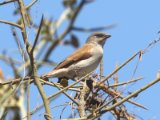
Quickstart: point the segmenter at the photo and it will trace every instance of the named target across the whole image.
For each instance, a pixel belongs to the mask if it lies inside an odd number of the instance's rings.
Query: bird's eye
[[[95,35],[97,38],[103,37],[105,35],[99,34]]]

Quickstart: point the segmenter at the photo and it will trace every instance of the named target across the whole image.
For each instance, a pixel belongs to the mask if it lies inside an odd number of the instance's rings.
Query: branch
[[[111,75],[115,75],[114,74],[118,72],[116,71],[119,71],[121,69],[134,58],[142,52],[140,51],[139,51],[136,53],[126,61],[121,65],[118,67],[111,73],[99,82],[95,87],[97,87],[101,84],[103,83],[111,77],[113,76]]]
[[[116,96],[113,98],[112,99],[101,106],[97,108],[96,108],[95,112],[97,112],[111,103],[119,97],[117,96]]]
[[[27,4],[26,9],[28,9],[34,5],[38,0],[36,0],[32,1],[28,6]]]
[[[56,93],[52,95],[51,95],[47,98],[50,100],[60,94],[66,90],[70,89],[72,87],[77,84],[81,81],[85,79],[88,75],[87,75],[83,77],[78,80],[72,84],[62,89]],[[43,105],[42,103],[41,105],[38,106],[40,107],[38,107],[30,113],[31,115],[44,106]],[[89,74],[90,74],[90,73],[89,72]]]
[[[9,0],[7,1],[1,2],[0,5],[2,5],[10,3],[17,1],[18,0]]]
[[[86,109],[85,105],[86,107],[86,99],[85,101],[86,98],[85,97],[87,93],[88,89],[87,84],[86,86],[86,82],[85,80],[82,84],[83,87],[80,92],[80,98],[79,105],[79,109],[78,107],[79,113],[81,118],[87,118],[85,110]]]
[[[27,120],[30,120],[30,78],[27,83]]]
[[[128,96],[124,98],[118,102],[109,107],[102,111],[102,113],[106,112],[111,110],[117,106],[120,105],[128,100],[133,97],[138,95],[138,94],[142,92],[156,83],[160,81],[160,77],[157,78],[146,85],[138,90],[132,93]]]
[[[101,115],[107,112],[112,110],[116,107],[127,101],[129,101],[129,99],[133,97],[138,95],[138,94],[142,92],[153,85],[160,81],[160,76],[158,75],[157,78],[146,85],[138,90],[132,93],[128,96],[117,102],[111,106],[107,108],[102,111],[101,110],[99,114],[101,114]],[[87,118],[93,117],[93,116],[91,113]],[[100,108],[96,110],[102,109]],[[156,73],[158,74],[160,73]]]
[[[103,76],[103,57],[100,63],[100,82],[102,80]]]
[[[30,77],[26,76],[28,77],[15,79],[13,80],[8,80],[7,82],[7,80],[3,82],[0,82],[0,87],[3,85],[12,84],[13,85],[18,83],[22,81],[22,78],[23,80],[23,81],[30,80],[28,79],[33,79],[33,77]]]
[[[1,87],[5,85],[11,84],[12,85],[17,84],[23,80],[22,79],[24,80],[23,81],[28,81],[26,82],[30,81],[31,78],[31,80],[30,84],[33,83],[34,79],[33,81],[33,76],[30,77],[28,76],[24,78],[18,78],[16,79],[10,80],[6,80],[2,82],[0,82],[0,87]],[[45,81],[41,79],[39,80],[41,81],[43,85],[49,85],[54,87],[58,86],[59,87],[61,88],[62,86],[61,87],[59,83],[48,82],[50,81]],[[68,90],[77,91],[75,92],[79,92],[81,91],[77,89],[73,87],[74,88],[68,88]],[[54,85],[56,84],[56,86]]]
[[[85,79],[90,73],[86,75],[85,76],[80,78],[80,79],[66,87],[62,89],[56,93],[48,97],[48,99],[54,98],[55,97],[60,94],[64,91],[72,87],[77,84],[81,81]]]
[[[139,77],[141,78],[138,78],[124,82],[111,85],[108,87],[114,87],[123,85],[131,83],[136,82],[143,79],[143,77]]]
[[[25,45],[26,45],[26,49],[30,59],[30,65],[32,69],[33,76],[33,80],[34,79],[38,89],[43,101],[45,108],[46,113],[45,113],[44,117],[48,120],[52,120],[53,119],[51,115],[50,107],[49,106],[49,102],[46,95],[40,82],[40,79],[36,76],[38,76],[37,71],[36,65],[35,62],[33,53],[31,51],[32,48],[29,42],[28,41],[27,35],[26,33],[25,18],[27,14],[26,15],[26,10],[24,4],[23,5],[23,0],[18,0],[19,7],[21,12],[22,20],[22,30],[21,30]],[[28,21],[27,21],[29,25],[30,25]]]
[[[26,53],[27,52],[23,52],[23,47],[17,33],[16,29],[13,27],[11,27],[12,33],[15,40],[18,48],[19,48],[20,53],[22,56],[23,57],[24,55],[24,59],[26,62],[28,57]],[[18,70],[17,71],[20,73]]]
[[[26,12],[25,7],[23,3],[23,0],[18,0],[18,2],[21,14],[22,20],[22,29],[21,30],[24,42],[26,45],[26,49],[30,51],[31,47],[31,46],[28,41],[26,29],[25,20],[26,22],[25,16],[26,18]],[[28,52],[28,51],[27,50],[27,52]]]
[[[103,84],[102,83],[99,87],[105,92],[113,97],[117,96],[122,99],[125,97],[121,96],[121,94],[115,91],[108,88],[109,87]],[[127,102],[128,102],[142,108],[146,110],[147,110],[147,108],[141,105],[130,100],[127,100]]]
[[[31,54],[33,54],[34,50],[38,40],[40,33],[43,23],[43,16],[42,16],[40,24],[38,30],[36,37],[34,41],[34,42],[33,46],[31,50]]]
[[[22,26],[17,24],[13,22],[6,21],[2,20],[0,20],[0,23],[8,24],[12,26],[16,27],[20,29],[22,29]]]
[[[70,99],[78,106],[79,106],[79,103],[75,100],[69,95],[64,91],[62,92]],[[60,90],[61,90],[63,89],[59,87],[59,86],[54,83],[53,84]]]

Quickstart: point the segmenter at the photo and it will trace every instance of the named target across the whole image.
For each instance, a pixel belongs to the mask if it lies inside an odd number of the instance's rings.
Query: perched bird
[[[59,82],[61,82],[61,79],[71,79],[73,80],[78,79],[82,77],[96,69],[100,62],[103,56],[103,47],[107,38],[111,37],[112,36],[102,32],[96,32],[89,36],[86,42],[82,47],[77,50],[72,54],[69,56],[63,61],[56,66],[58,67],[54,67],[56,68],[50,72],[49,72],[44,75],[43,74],[43,78],[50,78],[57,77],[59,78]]]

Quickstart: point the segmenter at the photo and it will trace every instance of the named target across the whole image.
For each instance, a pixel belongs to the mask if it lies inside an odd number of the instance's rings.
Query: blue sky
[[[159,14],[160,8],[160,0],[123,0],[119,1],[115,0],[95,0],[94,2],[85,6],[79,15],[76,22],[75,21],[75,26],[78,26],[86,28],[90,28],[107,25],[116,24],[116,27],[112,29],[104,31],[112,35],[113,36],[109,39],[104,47],[104,75],[108,75],[115,68],[115,64],[121,64],[136,52],[144,48],[155,39],[159,37],[157,33],[160,29],[160,18]],[[135,84],[132,84],[121,89],[124,93],[128,91],[133,91],[143,86],[156,77],[156,73],[160,70],[160,57],[159,50],[160,52],[160,47],[159,43],[148,52],[142,56],[142,59],[139,64],[138,68],[134,77],[142,76],[144,79]],[[159,110],[160,106],[159,101],[160,101],[159,92],[159,83],[158,83],[140,94],[137,98],[133,99],[137,102],[142,104],[150,110],[145,110],[129,105],[130,111],[132,113],[134,113],[140,116],[145,120],[149,120],[152,118],[159,119],[160,117]],[[33,20],[38,24],[43,13],[45,17],[58,18],[64,9],[61,5],[61,1],[51,1],[39,0],[34,6],[31,11],[33,15]],[[17,59],[21,58],[15,50],[17,49],[16,45],[11,33],[10,26],[2,24],[0,24],[0,34],[1,38],[0,51],[7,50],[8,54],[13,56]],[[132,75],[138,60],[138,57],[135,59],[125,67],[119,71],[119,78],[120,82],[125,81],[130,79]],[[12,16],[12,12],[15,8],[17,4],[12,4],[8,5],[0,6],[0,19],[14,21],[19,17]],[[75,50],[73,47],[64,47],[60,46],[53,53],[51,57],[54,61],[59,62]],[[90,33],[72,32],[80,38],[81,45],[83,45],[86,39]],[[4,72],[6,76],[11,76],[12,71],[2,62],[0,60],[0,67],[3,68]],[[34,37],[33,30],[29,30],[29,35]],[[31,95],[38,97],[38,96],[35,90]],[[45,72],[45,70],[39,72],[40,75]],[[53,69],[54,68],[47,68],[46,71]],[[51,94],[54,90],[49,89]],[[65,50],[65,54],[61,52]],[[47,92],[48,88],[45,88]],[[34,106],[31,107],[34,108]]]

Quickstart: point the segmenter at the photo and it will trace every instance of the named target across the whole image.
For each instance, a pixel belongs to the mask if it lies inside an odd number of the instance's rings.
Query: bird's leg
[[[49,78],[45,76],[41,76],[40,79],[42,79],[46,81],[49,81]]]
[[[68,85],[68,78],[66,77],[61,77],[59,78],[58,79],[58,83],[60,83],[63,87],[67,87]]]

